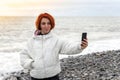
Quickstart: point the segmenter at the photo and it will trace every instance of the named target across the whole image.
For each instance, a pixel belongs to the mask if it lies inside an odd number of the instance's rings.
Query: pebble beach
[[[90,54],[84,55],[73,57],[66,58],[61,60],[62,72],[60,74],[60,80],[120,80],[120,50],[114,50],[112,51],[108,51],[98,52]]]
[[[60,60],[61,64],[61,66],[62,70],[60,74],[59,73],[60,80],[120,80],[120,50],[111,50],[109,51],[97,52],[85,55],[73,56],[67,57],[69,58],[64,58]],[[1,75],[1,80],[30,80],[30,77],[28,73],[24,73],[23,71],[19,71],[19,72],[6,73],[6,74]]]

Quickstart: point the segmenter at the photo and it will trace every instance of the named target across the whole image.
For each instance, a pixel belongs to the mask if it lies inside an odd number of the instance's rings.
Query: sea
[[[97,17],[93,16],[95,17],[88,16],[90,17],[66,17],[62,16],[64,17],[55,17],[55,29],[54,27],[53,32],[62,38],[65,38],[70,41],[81,41],[81,36],[82,32],[87,32],[87,36],[89,44],[93,43],[97,41],[102,41],[107,40],[105,41],[114,40],[112,39],[117,40],[114,42],[118,41],[119,38],[120,40],[120,17],[100,17],[102,16]],[[11,53],[18,52],[22,49],[24,45],[27,41],[28,40],[34,35],[35,27],[35,23],[36,17],[28,16],[1,16],[0,19],[0,53]],[[100,43],[104,45],[108,43]],[[119,48],[119,45],[115,45],[118,46]],[[112,43],[114,43],[113,41]],[[112,44],[111,46],[113,46]]]
[[[120,17],[118,16],[78,16],[56,16],[54,17],[55,21],[55,27],[52,31],[59,37],[60,37],[69,41],[76,42],[80,42],[81,44],[81,36],[83,32],[87,32],[88,46],[82,53],[76,55],[83,55],[90,54],[94,52],[100,52],[110,50],[116,50],[120,49]],[[0,73],[7,72],[15,71],[20,69],[19,56],[19,52],[24,48],[26,43],[34,34],[35,28],[35,24],[36,16],[1,16],[0,19],[0,67]],[[68,55],[60,55],[60,58],[68,57]],[[9,71],[8,69],[9,67]]]

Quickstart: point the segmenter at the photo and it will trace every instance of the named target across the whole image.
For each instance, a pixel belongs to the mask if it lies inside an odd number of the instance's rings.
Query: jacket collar
[[[34,34],[33,39],[46,39],[52,37],[53,34],[51,30],[48,34],[42,35],[35,35]]]

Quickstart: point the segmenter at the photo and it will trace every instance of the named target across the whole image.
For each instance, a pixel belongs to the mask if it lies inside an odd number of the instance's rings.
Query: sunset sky
[[[0,4],[0,16],[8,15],[11,16],[35,16],[42,12],[46,12],[51,13],[56,16],[120,16],[120,0],[2,0]]]

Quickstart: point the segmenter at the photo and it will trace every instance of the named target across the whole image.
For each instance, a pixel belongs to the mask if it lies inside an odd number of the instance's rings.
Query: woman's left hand
[[[87,39],[84,39],[84,41],[82,41],[81,45],[81,49],[85,49],[88,45],[88,43]]]

